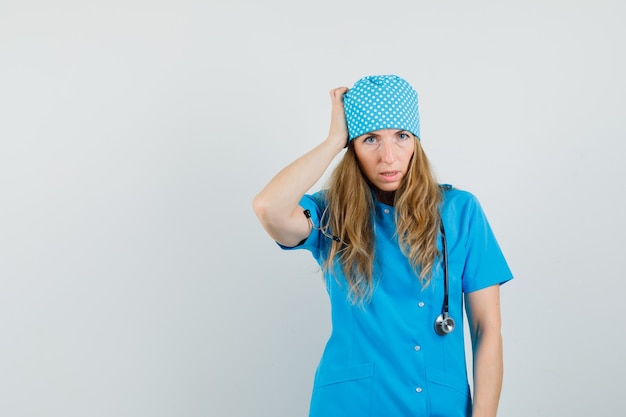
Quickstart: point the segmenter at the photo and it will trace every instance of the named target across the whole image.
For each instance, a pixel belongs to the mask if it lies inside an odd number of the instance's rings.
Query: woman
[[[332,332],[316,372],[309,416],[446,416],[496,416],[502,381],[502,348],[499,299],[499,285],[513,278],[477,199],[468,192],[437,184],[420,143],[417,93],[406,81],[394,75],[364,77],[350,89],[342,87],[331,90],[332,109],[330,131],[326,140],[279,172],[254,199],[254,210],[268,234],[284,249],[308,249],[322,267],[332,307]],[[470,396],[465,359],[462,319],[464,300],[472,338],[473,372],[473,402]],[[304,195],[321,177],[335,157],[346,147],[345,153],[333,172],[326,190],[310,195]]]

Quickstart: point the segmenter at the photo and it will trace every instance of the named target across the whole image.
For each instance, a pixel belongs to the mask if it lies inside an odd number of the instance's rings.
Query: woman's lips
[[[400,174],[400,171],[384,171],[386,172],[381,172],[380,175],[384,181],[391,182],[395,181],[399,178]]]

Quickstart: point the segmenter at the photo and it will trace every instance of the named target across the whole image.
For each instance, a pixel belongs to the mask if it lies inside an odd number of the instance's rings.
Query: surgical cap
[[[347,124],[350,140],[367,133],[377,130],[390,128],[408,131],[420,138],[420,130],[417,92],[411,87],[407,81],[396,75],[376,75],[360,78],[344,96],[344,105]]]

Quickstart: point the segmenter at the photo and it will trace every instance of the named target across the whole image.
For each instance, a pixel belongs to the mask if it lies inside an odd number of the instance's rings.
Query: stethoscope
[[[442,308],[442,312],[436,319],[434,324],[435,332],[439,335],[443,336],[452,332],[455,327],[455,321],[449,314],[449,293],[448,262],[447,243],[443,223],[441,220],[440,227],[440,231],[442,239],[442,254],[444,281],[444,295]]]
[[[449,289],[448,266],[448,262],[447,243],[443,223],[440,219],[440,232],[442,240],[442,257],[444,281],[444,294],[441,314],[435,319],[434,326],[435,332],[439,335],[444,336],[452,332],[455,328],[455,321],[449,314]],[[313,228],[321,232],[326,237],[338,242],[343,242],[340,238],[327,232],[325,227],[319,228],[314,225],[311,219],[311,214],[309,210],[304,210],[304,214]]]

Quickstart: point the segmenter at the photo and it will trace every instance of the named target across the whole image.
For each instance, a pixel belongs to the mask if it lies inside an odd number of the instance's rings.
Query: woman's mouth
[[[381,176],[384,181],[391,182],[395,181],[399,178],[400,174],[400,171],[385,171],[380,173]]]

